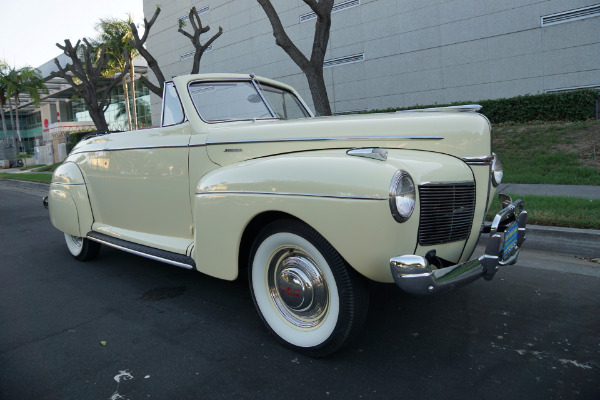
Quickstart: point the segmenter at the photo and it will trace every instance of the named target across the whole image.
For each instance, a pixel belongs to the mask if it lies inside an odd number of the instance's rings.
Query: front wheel
[[[269,329],[281,343],[301,353],[314,357],[325,356],[334,352],[348,342],[360,329],[365,319],[368,308],[368,291],[364,279],[348,266],[339,254],[323,237],[310,227],[298,221],[284,220],[274,222],[266,226],[257,237],[251,252],[249,267],[249,279],[252,296],[259,314]]]
[[[100,250],[100,243],[95,242],[85,238],[75,236],[65,233],[65,240],[69,251],[74,258],[80,261],[88,261],[94,259],[98,254]]]

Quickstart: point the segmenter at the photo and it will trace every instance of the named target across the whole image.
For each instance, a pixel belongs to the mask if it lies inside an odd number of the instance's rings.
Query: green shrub
[[[483,107],[480,112],[488,117],[493,124],[507,123],[525,123],[535,121],[585,121],[595,118],[595,109],[599,96],[598,91],[590,89],[548,94],[529,95],[491,100],[484,100],[472,102],[458,102],[442,105],[420,105],[404,108],[390,108],[382,110],[373,110],[368,112],[390,112],[415,109],[473,104],[479,104]]]
[[[97,130],[93,129],[89,129],[87,130],[76,131],[70,132],[68,134],[67,149],[67,153],[71,153],[70,152],[81,139],[86,135]]]

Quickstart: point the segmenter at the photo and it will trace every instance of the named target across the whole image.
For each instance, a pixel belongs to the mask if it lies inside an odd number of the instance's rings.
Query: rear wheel
[[[249,268],[249,277],[252,296],[256,307],[261,317],[269,329],[281,343],[297,351],[307,355],[316,357],[330,354],[346,344],[360,329],[365,319],[368,308],[368,293],[364,279],[348,266],[339,254],[323,237],[310,227],[298,221],[286,220],[274,222],[266,226],[257,237],[251,252]]]
[[[65,240],[70,253],[76,259],[80,261],[88,261],[94,259],[98,254],[100,250],[100,244],[85,238],[75,236],[65,233]]]

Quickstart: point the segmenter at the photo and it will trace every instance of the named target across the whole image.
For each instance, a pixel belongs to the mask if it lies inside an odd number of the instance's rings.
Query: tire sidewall
[[[66,233],[64,233],[64,235],[67,247],[72,256],[76,258],[80,257],[84,250],[84,239],[82,238],[78,238],[80,242],[79,246],[76,245],[73,240],[74,236]]]
[[[249,278],[252,297],[255,305],[262,320],[279,341],[288,347],[311,356],[324,356],[336,350],[348,340],[352,318],[346,318],[345,311],[347,307],[345,297],[349,295],[347,288],[349,284],[348,270],[345,263],[341,257],[326,240],[313,229],[303,223],[291,220],[273,222],[265,227],[257,237],[250,254],[249,269]],[[289,245],[298,247],[305,251],[319,267],[327,282],[329,294],[329,309],[323,322],[313,328],[299,328],[286,321],[282,316],[271,299],[267,287],[267,262],[276,249],[285,245]]]

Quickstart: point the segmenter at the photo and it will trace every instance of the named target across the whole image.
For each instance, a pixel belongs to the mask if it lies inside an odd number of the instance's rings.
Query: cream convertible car
[[[54,174],[47,203],[53,225],[65,234],[67,248],[76,259],[86,261],[96,257],[102,244],[230,281],[247,268],[252,296],[259,314],[278,341],[305,354],[322,357],[338,349],[358,332],[368,309],[367,279],[395,284],[402,290],[419,296],[440,293],[483,277],[490,280],[501,265],[514,264],[525,236],[526,215],[522,202],[500,195],[503,208],[490,225],[483,218],[502,176],[501,164],[491,150],[490,123],[472,109],[355,116],[314,118],[305,103],[292,88],[281,83],[251,75],[214,75],[178,76],[165,85],[161,128],[110,134],[81,141]],[[482,231],[491,234],[484,254],[471,258]]]

